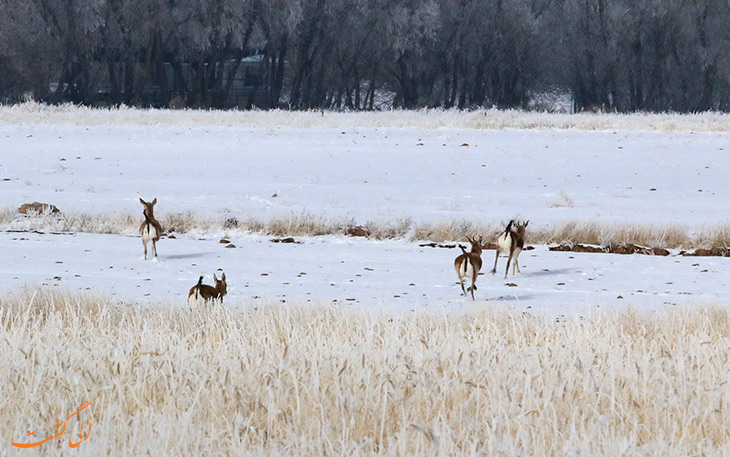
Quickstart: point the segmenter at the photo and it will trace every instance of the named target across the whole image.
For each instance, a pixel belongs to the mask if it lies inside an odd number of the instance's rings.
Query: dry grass
[[[124,107],[109,109],[103,109],[75,106],[70,104],[58,105],[46,105],[34,102],[10,106],[0,106],[0,122],[7,124],[36,124],[59,123],[74,125],[145,125],[168,126],[263,127],[268,128],[272,126],[299,128],[422,128],[429,129],[444,128],[467,129],[566,129],[590,131],[616,130],[686,131],[699,132],[730,132],[730,115],[726,113],[710,112],[692,114],[648,113],[617,114],[605,113],[601,114],[587,113],[568,114],[492,109],[468,111],[433,109],[410,111],[397,110],[372,112],[292,111],[275,110],[265,111],[242,111],[139,109]]]
[[[547,202],[548,207],[553,208],[574,208],[574,200],[565,192],[561,190],[553,197],[549,200]]]
[[[545,228],[539,228],[532,231],[528,230],[528,241],[537,244],[580,243],[606,246],[630,243],[644,246],[671,249],[683,248],[690,249],[697,247],[698,238],[690,236],[689,228],[679,225],[616,224],[570,221]],[[730,237],[724,240],[717,238],[717,242],[730,242]]]
[[[542,244],[578,243],[608,246],[629,243],[654,248],[676,249],[723,248],[730,246],[730,224],[705,225],[693,233],[688,227],[677,224],[652,225],[648,224],[615,224],[584,221],[567,221],[547,226],[540,226],[533,221],[528,228],[526,235],[528,244]],[[282,237],[303,236],[340,235],[358,224],[350,219],[335,219],[304,213],[294,213],[265,220],[253,218],[240,218],[224,213],[203,215],[192,212],[161,214],[158,218],[167,233],[188,234],[195,236],[207,236],[257,234]],[[12,210],[0,210],[0,230],[26,230],[98,233],[136,235],[141,221],[139,216],[120,213],[102,214],[66,213],[62,216],[43,215],[37,216],[23,216]],[[368,221],[362,225],[374,239],[407,239],[413,241],[430,241],[439,242],[464,240],[467,235],[480,235],[487,241],[494,241],[500,231],[504,229],[504,221],[481,222],[459,221],[429,222],[416,222],[406,218],[395,221]]]
[[[29,290],[0,299],[0,353],[5,364],[0,374],[0,433],[6,440],[0,454],[11,452],[10,441],[23,442],[31,429],[39,439],[50,435],[54,424],[87,401],[92,402],[81,419],[93,424],[87,444],[77,449],[68,449],[69,433],[36,449],[42,455],[313,455],[368,456],[372,455],[495,456],[532,455],[650,456],[727,455],[730,450],[730,382],[730,315],[723,309],[680,309],[658,314],[641,314],[629,309],[561,322],[520,313],[485,310],[469,314],[382,316],[331,307],[263,307],[234,311],[221,307],[186,309],[164,304],[152,307],[43,290]]]

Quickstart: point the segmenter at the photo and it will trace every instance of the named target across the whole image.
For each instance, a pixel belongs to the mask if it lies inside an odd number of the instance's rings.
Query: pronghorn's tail
[[[469,261],[469,257],[465,248],[463,245],[459,244],[459,248],[461,249],[464,256],[464,264],[463,262],[464,268],[464,274],[466,274]]]
[[[202,276],[200,276],[199,280],[196,286],[195,287],[195,291],[194,295],[196,300],[200,298],[200,289],[201,291],[202,284],[204,277]]]
[[[143,214],[145,218],[145,225],[147,233],[149,234],[150,230],[151,221],[148,216],[146,212],[146,209],[143,209]]]
[[[504,232],[505,234],[506,235],[510,233],[512,225],[513,225],[514,220],[510,220],[510,221],[507,226]]]

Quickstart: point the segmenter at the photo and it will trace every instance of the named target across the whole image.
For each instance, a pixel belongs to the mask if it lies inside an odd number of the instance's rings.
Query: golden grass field
[[[628,308],[560,321],[535,315],[486,309],[475,313],[382,315],[331,306],[286,305],[233,310],[219,305],[185,309],[175,303],[143,305],[48,289],[28,289],[0,298],[0,385],[3,391],[0,397],[0,455],[177,456],[257,455],[338,456],[647,456],[730,455],[730,314],[727,309],[683,307],[660,313],[642,313]],[[33,449],[16,449],[9,443],[38,441],[54,434],[54,425],[88,401],[90,405],[67,423],[65,434]],[[74,450],[67,443],[78,434],[81,420],[90,425],[87,441]]]

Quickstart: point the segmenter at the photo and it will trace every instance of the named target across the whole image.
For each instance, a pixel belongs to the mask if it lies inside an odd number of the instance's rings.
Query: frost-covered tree
[[[251,44],[253,48],[259,49],[263,56],[263,63],[264,68],[262,84],[266,90],[263,94],[262,104],[267,107],[277,107],[282,99],[286,73],[292,48],[293,36],[302,19],[302,0],[255,0],[254,10],[257,12],[254,33]]]
[[[191,64],[194,72],[188,91],[189,105],[204,107],[223,107],[231,89],[234,76],[238,69],[242,58],[246,56],[257,13],[253,9],[253,2],[249,0],[185,0],[180,7],[181,20],[178,26],[176,40],[171,47],[174,52],[172,56]]]
[[[592,105],[622,111],[644,110],[667,111],[730,110],[730,3],[726,1],[682,0],[674,3],[661,0],[129,0],[0,0],[0,98],[19,101],[27,90],[46,101],[168,106],[172,100],[196,107],[226,107],[243,58],[255,54],[261,57],[261,76],[252,78],[256,103],[267,107],[374,109],[376,97],[390,96],[392,106],[410,108],[434,106],[466,108],[476,106],[524,107],[533,93],[555,89],[570,93],[578,110]]]
[[[34,90],[42,96],[53,90],[55,98],[81,103],[88,100],[95,76],[91,64],[99,45],[99,35],[104,19],[102,13],[105,0],[1,0],[0,5],[3,12],[3,26],[0,34],[6,59],[10,59],[10,65],[23,74],[35,80],[32,85]],[[31,75],[37,69],[41,75]]]
[[[401,0],[390,2],[383,12],[382,30],[383,47],[379,58],[383,64],[390,83],[395,93],[394,107],[415,108],[421,104],[421,87],[427,80],[429,66],[433,63],[434,57],[431,51],[440,22],[438,3],[434,0]]]

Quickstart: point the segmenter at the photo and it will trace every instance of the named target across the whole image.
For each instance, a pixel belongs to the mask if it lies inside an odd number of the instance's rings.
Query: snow
[[[450,127],[390,127],[361,125],[350,119],[340,127],[315,125],[305,128],[285,123],[209,122],[205,113],[179,113],[184,121],[144,123],[149,112],[122,111],[127,120],[101,121],[115,115],[78,110],[81,120],[70,122],[70,113],[41,112],[36,118],[4,107],[0,112],[0,191],[7,210],[32,201],[50,202],[64,211],[142,216],[138,198],[157,199],[156,216],[172,213],[223,214],[261,219],[302,214],[341,220],[393,222],[406,218],[416,222],[505,222],[517,215],[530,220],[530,229],[572,220],[640,224],[680,224],[690,227],[727,223],[730,188],[723,184],[730,168],[726,155],[730,133],[719,131],[662,130],[484,129]],[[630,305],[650,309],[679,304],[726,303],[728,259],[580,254],[548,251],[543,245],[520,256],[521,274],[503,280],[504,257],[500,261],[501,274],[489,275],[495,251],[484,251],[484,275],[477,281],[476,303],[461,296],[453,261],[459,250],[422,247],[406,240],[375,241],[336,236],[296,238],[303,244],[274,243],[255,234],[230,238],[236,249],[218,243],[225,233],[161,239],[158,261],[144,261],[139,236],[17,232],[0,231],[0,291],[10,291],[29,283],[106,292],[115,297],[146,302],[171,300],[184,306],[186,295],[202,273],[210,285],[214,271],[224,270],[230,287],[226,302],[235,307],[284,300],[289,303],[323,302],[397,312],[421,308],[448,312],[473,306],[504,306],[553,314],[585,313],[596,307]]]
[[[365,239],[333,236],[296,238],[301,244],[273,243],[270,238],[252,235],[229,239],[236,248],[228,248],[217,239],[164,238],[158,243],[159,258],[144,262],[140,237],[93,234],[67,234],[2,232],[0,236],[3,257],[10,260],[0,264],[0,289],[10,290],[41,285],[106,293],[117,299],[133,299],[143,303],[174,302],[184,306],[189,290],[203,274],[205,284],[213,284],[212,274],[226,272],[229,288],[224,302],[234,307],[276,303],[333,303],[343,306],[358,306],[377,312],[404,312],[423,309],[439,313],[471,309],[475,306],[490,306],[559,315],[587,315],[600,308],[629,305],[648,310],[660,309],[681,304],[723,304],[730,293],[729,258],[597,254],[553,252],[541,245],[520,255],[521,273],[503,279],[507,258],[500,257],[497,275],[490,274],[494,261],[494,251],[484,251],[482,272],[477,281],[476,301],[461,296],[453,263],[460,250],[426,247],[401,240],[371,241]]]
[[[644,223],[715,223],[728,221],[722,210],[730,196],[730,187],[722,184],[730,169],[724,148],[730,144],[730,134],[710,134],[638,132],[600,132],[499,130],[340,129],[147,127],[130,126],[0,125],[0,146],[5,153],[0,170],[4,200],[12,205],[34,200],[54,203],[60,210],[138,213],[138,197],[159,199],[158,211],[230,212],[240,215],[255,215],[262,218],[301,213],[366,221],[391,221],[406,217],[416,221],[466,220],[506,221],[517,214],[543,225],[566,220]]]

